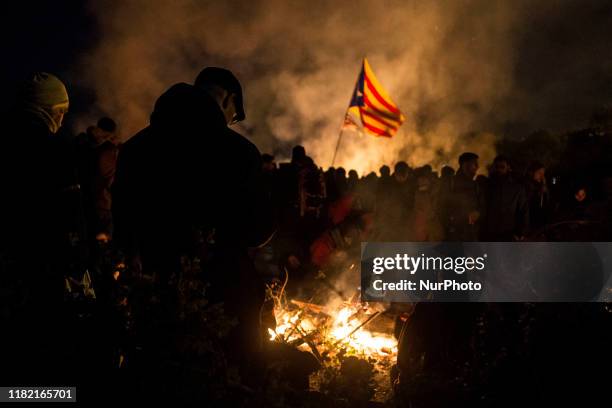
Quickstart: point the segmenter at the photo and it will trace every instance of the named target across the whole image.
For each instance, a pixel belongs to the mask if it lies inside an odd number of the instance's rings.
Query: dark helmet
[[[236,115],[235,120],[240,121],[244,120],[245,116],[243,104],[243,97],[242,88],[238,80],[231,71],[223,68],[215,67],[206,67],[200,72],[195,81],[194,85],[199,88],[205,88],[205,84],[209,84],[216,85],[236,95]]]

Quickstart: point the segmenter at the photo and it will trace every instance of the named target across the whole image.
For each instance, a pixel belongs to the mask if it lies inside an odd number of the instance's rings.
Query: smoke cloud
[[[329,167],[341,125],[364,55],[368,58],[376,75],[408,119],[393,140],[345,131],[336,164],[356,169],[361,173],[377,169],[381,164],[405,160],[415,166],[429,163],[437,167],[447,163],[455,165],[458,154],[467,149],[478,153],[486,164],[495,154],[495,141],[511,129],[526,123],[533,130],[550,125],[545,118],[553,118],[559,126],[574,126],[578,120],[558,98],[570,85],[572,75],[585,71],[585,64],[575,63],[571,51],[560,60],[568,64],[547,78],[541,72],[560,56],[550,54],[548,34],[554,37],[570,15],[601,15],[601,7],[580,2],[530,1],[375,1],[355,0],[348,2],[270,0],[266,1],[200,1],[192,0],[160,1],[135,0],[129,1],[93,1],[90,6],[99,26],[99,44],[81,59],[82,85],[96,90],[98,109],[116,118],[121,126],[124,140],[146,125],[156,97],[175,82],[191,82],[204,66],[225,66],[240,78],[245,92],[246,121],[237,129],[264,151],[286,158],[292,145],[301,143],[320,166]],[[570,41],[570,47],[582,48],[587,40],[589,55],[607,49],[597,39],[609,37],[606,29],[587,28],[581,41]],[[596,73],[602,81],[611,77],[598,68]],[[590,92],[591,102],[600,103],[602,98]],[[584,103],[583,110],[591,109],[591,103]],[[83,125],[92,118],[83,118]]]

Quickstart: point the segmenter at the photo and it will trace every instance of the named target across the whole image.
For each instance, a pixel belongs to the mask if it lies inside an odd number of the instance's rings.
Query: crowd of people
[[[4,378],[15,384],[54,384],[59,371],[65,370],[61,382],[81,384],[85,365],[107,370],[138,365],[136,356],[106,345],[98,350],[93,348],[105,339],[122,337],[125,327],[117,328],[110,305],[119,272],[150,285],[146,315],[155,315],[160,323],[142,329],[151,319],[134,320],[147,337],[148,352],[160,359],[166,351],[168,334],[177,332],[177,322],[186,317],[181,305],[186,271],[194,271],[198,281],[206,282],[206,302],[210,305],[223,304],[223,313],[235,321],[222,343],[228,359],[237,362],[242,380],[249,385],[257,382],[266,327],[261,316],[265,280],[282,277],[284,271],[299,280],[334,266],[338,259],[357,250],[361,241],[517,241],[546,239],[549,229],[560,224],[598,224],[609,234],[610,198],[602,204],[591,199],[590,185],[578,179],[561,189],[552,188],[544,165],[534,161],[523,171],[515,171],[512,159],[500,154],[482,172],[478,153],[464,152],[454,164],[436,171],[429,165],[413,168],[403,160],[361,177],[353,170],[319,167],[300,145],[293,148],[290,161],[277,164],[273,155],[260,153],[255,145],[229,127],[245,118],[241,85],[229,70],[207,67],[198,75],[193,84],[179,83],[169,88],[156,102],[148,126],[121,145],[117,139],[119,125],[106,116],[77,137],[67,140],[56,135],[69,108],[68,92],[57,76],[39,72],[26,81],[6,122],[7,134],[0,162],[3,187],[1,241],[2,314],[6,340]],[[82,313],[71,312],[78,292],[90,300],[95,289],[95,325],[82,326]]]
[[[272,155],[263,154],[264,174],[276,214],[278,229],[272,245],[279,264],[291,270],[308,265],[315,269],[323,267],[328,263],[336,250],[342,250],[361,241],[432,241],[481,241],[506,242],[547,239],[548,230],[557,225],[569,223],[579,225],[596,223],[606,235],[609,221],[609,204],[599,203],[592,199],[586,183],[582,180],[572,180],[571,185],[558,189],[548,185],[545,165],[538,162],[530,163],[524,171],[514,172],[511,159],[500,154],[480,173],[479,155],[466,151],[458,157],[456,170],[447,164],[438,172],[429,165],[413,168],[403,161],[396,162],[393,171],[387,166],[382,166],[378,174],[372,172],[360,178],[353,169],[348,172],[342,167],[322,170],[306,155],[303,146],[295,146],[291,161],[277,166]],[[564,240],[577,240],[571,236],[566,235]],[[590,238],[594,240],[603,236],[599,235]]]

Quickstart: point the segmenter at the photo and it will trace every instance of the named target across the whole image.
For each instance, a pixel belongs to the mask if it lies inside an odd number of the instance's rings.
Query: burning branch
[[[333,345],[333,347],[335,347],[346,339],[348,339],[359,330],[364,327],[369,323],[382,314],[382,313],[383,312],[379,311],[373,314],[369,317],[362,323],[356,327],[347,335],[342,338],[338,339]]]

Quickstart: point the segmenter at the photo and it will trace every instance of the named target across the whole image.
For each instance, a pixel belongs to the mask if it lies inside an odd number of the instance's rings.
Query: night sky
[[[83,112],[93,99],[92,90],[75,88],[70,79],[78,75],[74,70],[72,65],[83,51],[93,46],[98,36],[93,15],[88,11],[86,1],[40,1],[36,2],[25,1],[6,5],[2,16],[4,59],[2,66],[4,77],[8,78],[9,94],[13,96],[20,81],[31,72],[46,71],[57,74],[70,86],[72,102],[71,112]],[[3,111],[11,106],[11,99],[3,98],[2,103]]]
[[[244,130],[259,146],[271,151],[278,145],[290,144],[308,138],[313,130],[279,108],[302,98],[297,93],[292,99],[279,101],[278,87],[261,85],[262,78],[277,77],[287,72],[297,78],[293,83],[308,85],[299,75],[315,71],[323,54],[329,66],[329,55],[341,55],[338,66],[347,66],[345,83],[353,84],[359,56],[374,48],[379,48],[373,58],[374,69],[382,73],[382,83],[389,83],[401,106],[407,106],[408,123],[414,124],[411,132],[424,134],[446,120],[453,127],[457,119],[448,119],[448,112],[466,112],[474,117],[457,132],[488,131],[506,137],[519,137],[542,128],[560,131],[586,127],[594,111],[610,105],[612,92],[612,1],[546,1],[533,5],[529,2],[492,2],[472,1],[452,2],[436,1],[435,11],[444,25],[444,35],[424,69],[431,73],[437,57],[444,69],[452,69],[458,57],[451,54],[467,52],[469,58],[478,58],[479,53],[494,56],[477,62],[486,73],[488,60],[495,64],[495,70],[512,79],[499,98],[495,98],[495,77],[490,78],[486,97],[457,97],[462,88],[452,83],[447,91],[429,96],[410,83],[401,88],[392,82],[394,67],[386,63],[400,53],[402,33],[392,32],[395,42],[384,49],[385,40],[360,44],[358,37],[336,51],[326,37],[311,39],[308,33],[319,33],[294,23],[297,33],[289,46],[279,41],[287,34],[286,26],[273,27],[282,16],[267,22],[267,31],[259,29],[258,22],[267,10],[276,7],[263,2],[233,1],[225,4],[184,0],[176,13],[168,13],[170,2],[135,2],[93,1],[21,2],[3,10],[4,72],[9,84],[9,97],[2,99],[3,110],[10,106],[17,81],[30,71],[43,70],[55,73],[67,83],[71,97],[71,113],[67,121],[69,128],[81,127],[83,115],[93,112],[109,113],[128,123],[129,132],[146,125],[144,113],[126,115],[121,104],[142,106],[142,112],[147,112],[158,92],[177,80],[192,81],[191,75],[204,65],[224,64],[233,69],[246,84],[247,117]],[[183,54],[172,70],[144,63],[137,70],[120,67],[118,72],[150,71],[153,77],[147,94],[122,99],[113,107],[102,94],[108,88],[113,89],[113,74],[98,81],[95,77],[107,64],[111,70],[126,60],[114,50],[134,36],[130,26],[148,27],[163,24],[165,17],[170,23],[160,31],[159,51],[150,58],[168,60],[166,50],[184,46]],[[338,19],[329,37],[337,37],[343,32],[342,8],[318,1],[305,8],[295,7],[295,12],[304,14],[305,25]],[[189,37],[190,31],[174,37],[172,30],[200,22],[182,22],[193,10],[215,16],[218,26]],[[332,99],[338,100],[330,115],[310,120],[323,128],[336,126],[351,89],[344,85]],[[216,49],[211,43],[197,44],[203,33],[231,39],[230,45],[251,42],[253,51]],[[418,4],[389,0],[384,2],[390,21],[401,11],[411,20],[410,7],[420,13]],[[452,81],[478,82],[480,73],[471,67],[460,74],[474,77],[465,79],[458,75]],[[287,137],[278,130],[288,122],[298,123],[290,128],[297,136]],[[487,30],[496,29],[496,18],[503,22],[504,30],[487,39]],[[252,57],[262,55],[267,57],[279,53],[283,58],[266,65],[266,59]],[[361,25],[369,18],[366,12],[355,21]],[[301,45],[305,48],[295,55],[290,51]],[[142,47],[150,47],[159,39],[155,38]],[[329,43],[314,54],[320,43]],[[378,38],[388,34],[384,31],[379,31]],[[117,83],[117,94],[124,92]],[[319,12],[301,10],[318,8]],[[445,101],[438,95],[449,95]],[[502,51],[495,51],[498,42]],[[134,61],[126,65],[133,69]]]

